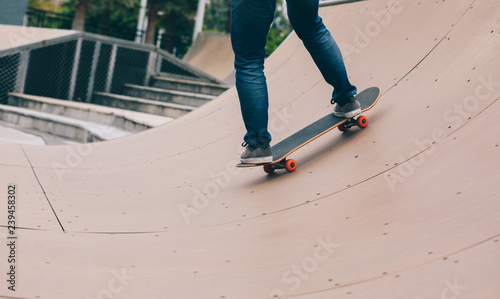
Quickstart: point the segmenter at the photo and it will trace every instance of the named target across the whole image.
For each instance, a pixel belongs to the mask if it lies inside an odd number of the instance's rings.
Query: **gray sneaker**
[[[272,151],[270,146],[265,147],[267,148],[255,147],[248,145],[242,155],[240,159],[242,163],[251,164],[262,164],[269,163],[273,161],[273,156]]]
[[[348,103],[342,106],[341,106],[337,103],[334,109],[333,114],[338,117],[349,118],[351,118],[361,113],[361,109],[359,101],[355,100],[356,101],[350,102]]]

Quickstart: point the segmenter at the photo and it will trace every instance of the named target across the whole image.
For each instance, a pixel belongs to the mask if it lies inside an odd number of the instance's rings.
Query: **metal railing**
[[[144,45],[118,39],[87,33],[76,33],[66,36],[34,43],[0,51],[0,104],[6,104],[9,92],[15,92],[48,97],[78,101],[91,102],[93,93],[98,92],[121,93],[125,84],[148,85],[151,77],[160,74],[172,77],[215,83],[220,83],[217,79],[189,65],[167,52],[150,45]]]
[[[72,29],[73,15],[31,8],[28,8],[25,16],[26,26],[33,27],[59,29]],[[111,37],[133,41],[137,39],[139,40],[143,40],[145,33],[144,29],[137,31],[136,27],[132,28],[122,26],[118,26],[111,24],[106,25],[99,23],[86,22],[84,31],[90,33],[98,34]],[[189,36],[181,35],[170,35],[163,33],[157,28],[156,40],[154,44],[170,53],[183,55],[185,53],[191,44],[191,39]]]

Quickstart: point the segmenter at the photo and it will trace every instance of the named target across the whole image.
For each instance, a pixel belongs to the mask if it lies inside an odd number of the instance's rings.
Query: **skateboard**
[[[330,113],[320,119],[281,141],[272,147],[273,157],[273,161],[269,163],[250,164],[246,163],[237,164],[236,167],[250,167],[263,166],[265,173],[272,173],[277,169],[285,169],[290,172],[296,171],[297,165],[295,160],[286,158],[292,153],[333,129],[337,128],[342,132],[348,131],[352,127],[357,126],[364,129],[368,124],[368,118],[360,115],[373,107],[379,100],[381,93],[379,88],[375,87],[370,87],[355,96],[360,103],[362,112],[354,117],[348,118],[338,117]]]

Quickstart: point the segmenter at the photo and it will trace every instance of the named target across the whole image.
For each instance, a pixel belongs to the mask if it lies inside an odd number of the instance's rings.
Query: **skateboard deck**
[[[328,132],[336,128],[343,132],[349,130],[352,126],[357,126],[364,129],[368,124],[368,119],[360,114],[350,118],[336,117],[332,112],[276,144],[272,147],[273,157],[273,161],[269,163],[250,164],[246,163],[237,164],[236,167],[250,167],[263,166],[265,172],[272,173],[276,169],[285,169],[290,172],[294,171],[297,166],[296,161],[286,158],[295,151]],[[371,87],[363,91],[356,95],[357,100],[360,102],[362,113],[372,108],[379,100],[381,93],[379,88],[375,87]]]

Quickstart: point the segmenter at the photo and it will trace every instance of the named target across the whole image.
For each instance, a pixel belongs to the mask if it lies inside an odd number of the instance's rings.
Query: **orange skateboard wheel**
[[[264,171],[269,174],[274,173],[275,169],[275,168],[270,165],[272,164],[267,164],[263,166]]]
[[[366,128],[368,124],[368,120],[367,117],[364,116],[360,116],[357,120],[357,125],[361,128]]]
[[[297,164],[295,160],[291,159],[289,160],[287,160],[285,164],[285,168],[288,172],[292,172],[296,170],[297,166]]]

